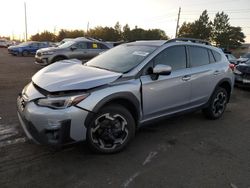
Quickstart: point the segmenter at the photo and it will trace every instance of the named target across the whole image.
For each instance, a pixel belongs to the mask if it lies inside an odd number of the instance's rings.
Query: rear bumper
[[[250,87],[250,76],[236,75],[235,76],[235,85],[241,87]]]

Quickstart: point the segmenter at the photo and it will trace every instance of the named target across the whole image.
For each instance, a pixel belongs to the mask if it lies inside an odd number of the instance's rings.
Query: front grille
[[[21,111],[23,111],[24,110],[26,105],[28,101],[26,97],[24,95],[20,95],[18,98],[18,105]]]

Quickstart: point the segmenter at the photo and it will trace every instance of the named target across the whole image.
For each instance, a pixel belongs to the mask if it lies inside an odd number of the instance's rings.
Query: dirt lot
[[[112,155],[99,155],[91,153],[84,143],[81,143],[56,151],[44,146],[35,145],[27,142],[19,126],[16,113],[16,96],[30,80],[31,76],[41,68],[34,64],[32,57],[15,57],[8,55],[6,49],[0,49],[0,175],[0,187],[85,187],[151,187],[158,188],[162,187],[179,188],[209,188],[213,187],[224,188],[250,188],[250,91],[236,88],[223,118],[215,121],[206,120],[200,112],[193,113],[159,122],[138,131],[136,137],[125,151]]]

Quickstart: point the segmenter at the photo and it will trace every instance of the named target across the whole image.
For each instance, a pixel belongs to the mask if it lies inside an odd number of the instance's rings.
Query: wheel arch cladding
[[[227,91],[228,97],[228,101],[226,102],[229,102],[231,95],[232,88],[231,83],[232,82],[228,79],[224,79],[222,80],[218,83],[216,88],[219,87],[223,88]]]
[[[90,124],[96,113],[98,113],[99,110],[105,106],[112,104],[118,104],[126,108],[130,112],[133,117],[135,121],[135,122],[137,126],[140,118],[140,103],[138,99],[131,93],[127,92],[119,92],[121,93],[116,93],[108,96],[104,98],[94,107],[93,112],[95,113],[89,113],[85,121],[85,126],[91,125]]]

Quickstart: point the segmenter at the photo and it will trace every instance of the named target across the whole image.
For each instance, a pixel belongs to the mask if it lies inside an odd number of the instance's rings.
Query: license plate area
[[[250,83],[250,79],[243,78],[243,83]]]

